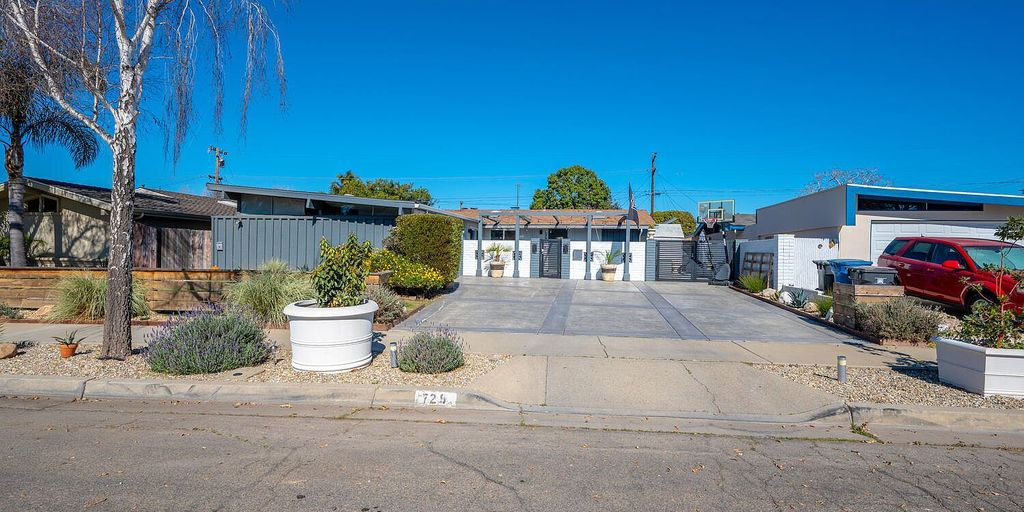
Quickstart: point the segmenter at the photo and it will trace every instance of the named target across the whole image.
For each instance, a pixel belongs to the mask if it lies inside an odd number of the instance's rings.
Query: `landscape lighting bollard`
[[[392,368],[398,368],[397,343],[392,341],[389,345],[390,353],[390,363]]]
[[[837,357],[837,368],[838,378],[839,382],[845,384],[847,381],[847,360],[846,356],[841,355]]]

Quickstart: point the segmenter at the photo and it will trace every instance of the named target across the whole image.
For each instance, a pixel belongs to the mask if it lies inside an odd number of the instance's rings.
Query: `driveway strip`
[[[654,307],[664,318],[681,339],[702,339],[706,340],[711,339],[707,336],[683,315],[663,297],[645,283],[641,282],[633,282],[634,286],[649,300]]]
[[[574,280],[566,280],[559,289],[554,301],[551,306],[539,331],[539,334],[563,334],[565,330],[566,324],[569,314],[569,309],[578,281]]]

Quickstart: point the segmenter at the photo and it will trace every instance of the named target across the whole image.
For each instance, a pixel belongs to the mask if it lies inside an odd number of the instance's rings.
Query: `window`
[[[491,230],[491,240],[515,240],[515,230]]]
[[[866,211],[983,211],[983,203],[973,203],[942,201],[930,201],[911,199],[870,197],[858,196],[858,209]]]
[[[941,265],[948,260],[958,261],[963,268],[968,268],[965,260],[959,252],[952,246],[945,244],[937,244],[932,253],[930,260],[931,263]]]
[[[39,196],[33,198],[27,199],[24,204],[24,211],[27,213],[53,213],[58,211],[58,204],[55,198],[44,196]]]
[[[1016,246],[983,245],[985,246],[964,246],[965,250],[978,267],[994,267],[999,265],[1001,258],[1007,269],[1020,270],[1024,270],[1024,248]]]
[[[935,244],[931,242],[916,242],[910,249],[909,251],[905,253],[903,257],[910,259],[922,261],[928,261]]]
[[[888,246],[884,249],[883,253],[889,255],[894,255],[900,251],[910,241],[906,240],[894,240],[888,244]]]
[[[548,230],[548,239],[568,238],[568,229],[553,229]]]

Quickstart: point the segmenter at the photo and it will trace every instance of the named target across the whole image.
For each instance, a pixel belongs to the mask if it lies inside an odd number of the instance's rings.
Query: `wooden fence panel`
[[[241,273],[236,271],[212,270],[177,270],[143,269],[132,272],[134,278],[143,282],[147,292],[147,301],[153,310],[162,312],[187,310],[205,302],[219,302],[223,300],[226,286],[241,279]],[[56,268],[0,268],[0,301],[12,307],[35,309],[56,303],[58,292],[58,282],[61,277],[78,274],[99,278],[106,278],[106,270],[79,270]]]

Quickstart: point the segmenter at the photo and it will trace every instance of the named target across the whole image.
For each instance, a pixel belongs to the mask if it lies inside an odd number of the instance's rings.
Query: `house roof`
[[[476,219],[464,215],[411,201],[371,198],[316,192],[308,192],[280,189],[217,184],[207,184],[207,188],[212,191],[219,191],[229,195],[252,195],[298,199],[309,201],[317,201],[340,204],[391,207],[444,215],[457,218],[461,220],[468,221]]]
[[[584,209],[551,210],[541,209],[537,210],[515,209],[498,210],[478,209],[460,209],[453,212],[476,219],[483,218],[486,227],[505,226],[514,226],[516,215],[520,217],[521,227],[581,227],[586,226],[588,217],[592,218],[592,227],[605,228],[609,227],[624,228],[626,211],[621,209],[608,210]],[[646,210],[638,210],[639,226],[646,226],[654,225],[655,221]]]
[[[212,216],[234,215],[235,207],[225,204],[215,198],[149,188],[137,188],[135,195],[135,208],[139,213],[167,217],[208,219]],[[111,189],[48,179],[26,177],[26,186],[30,188],[94,206],[104,210],[109,210]],[[6,182],[2,185],[6,189]]]

